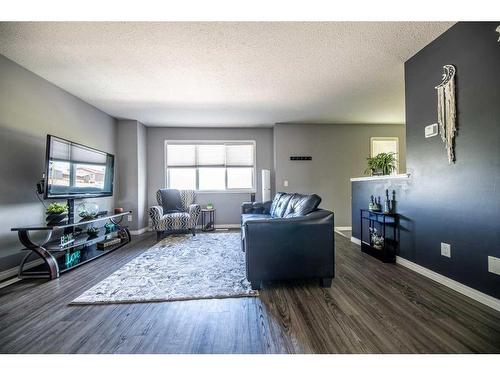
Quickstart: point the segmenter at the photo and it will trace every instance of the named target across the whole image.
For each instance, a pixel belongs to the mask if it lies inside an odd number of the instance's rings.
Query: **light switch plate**
[[[438,135],[439,132],[438,125],[439,124],[435,123],[425,127],[425,138],[433,137],[434,136]]]
[[[488,256],[488,271],[495,274],[500,275],[500,258],[492,257],[493,256]]]
[[[444,256],[451,258],[451,245],[446,243],[441,243],[441,255]]]
[[[283,186],[286,187],[288,187],[289,183],[288,184],[288,180],[284,180],[283,182]]]

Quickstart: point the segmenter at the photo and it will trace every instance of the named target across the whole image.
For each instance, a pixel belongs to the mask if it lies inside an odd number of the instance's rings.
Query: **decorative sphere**
[[[97,203],[93,202],[83,202],[78,205],[77,210],[78,208],[78,215],[82,218],[86,219],[95,218],[97,215],[99,211],[99,207]]]

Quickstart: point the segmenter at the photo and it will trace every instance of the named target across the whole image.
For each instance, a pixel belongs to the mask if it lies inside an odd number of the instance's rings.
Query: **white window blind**
[[[255,191],[255,141],[225,142],[199,142],[194,143],[166,142],[166,184],[168,188],[197,190],[204,191]]]
[[[198,145],[198,151],[197,166],[225,166],[225,145]]]
[[[226,164],[228,166],[254,166],[254,149],[253,145],[228,145],[226,148],[226,159],[227,157]]]
[[[168,144],[167,149],[167,156],[168,166],[194,166],[196,163],[196,145]]]

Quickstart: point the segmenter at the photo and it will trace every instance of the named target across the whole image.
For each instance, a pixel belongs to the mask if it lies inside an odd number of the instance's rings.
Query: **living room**
[[[181,20],[111,22],[62,16],[59,22],[10,17],[0,21],[0,163],[4,178],[0,190],[0,354],[16,354],[333,354],[385,354],[498,354],[500,350],[500,201],[497,187],[499,179],[500,21],[494,21],[490,20],[449,21],[360,21],[282,22],[242,22],[231,16],[227,22]]]

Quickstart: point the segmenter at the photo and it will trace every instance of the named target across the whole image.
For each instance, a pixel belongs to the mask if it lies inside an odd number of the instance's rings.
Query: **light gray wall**
[[[138,227],[139,229],[146,228],[149,220],[147,210],[148,209],[147,184],[147,128],[142,124],[138,122],[138,140],[137,144],[138,152],[138,194],[137,213]]]
[[[370,152],[370,137],[379,136],[399,136],[400,154],[400,174],[405,171],[406,162],[405,141],[405,125],[309,124],[277,124],[274,129],[275,172],[276,191],[307,193],[316,193],[322,197],[321,207],[335,211],[335,226],[351,226],[351,191],[350,178],[362,176],[366,166],[366,160]],[[289,156],[312,156],[312,161],[290,161]],[[289,187],[282,186],[284,179],[289,181]]]
[[[257,188],[256,195],[257,202],[261,200],[261,169],[271,169],[271,186],[274,186],[273,157],[273,129],[268,128],[166,128],[148,127],[147,131],[148,167],[148,199],[149,205],[156,204],[155,192],[165,186],[165,170],[164,145],[166,140],[256,140],[256,145]],[[205,204],[211,201],[217,209],[216,224],[238,224],[240,220],[240,209],[241,203],[250,200],[250,193],[198,193],[198,203]]]
[[[127,210],[133,210],[132,221],[127,223],[131,230],[137,230],[138,226],[137,209],[138,183],[137,167],[138,163],[137,154],[137,121],[133,120],[119,120],[117,128],[117,147],[119,151],[117,155],[117,175],[120,187],[119,195],[117,193],[117,205]]]
[[[126,210],[132,210],[132,221],[126,223],[133,232],[134,231],[147,227],[148,223],[147,212],[147,177],[146,164],[147,160],[146,133],[146,127],[138,121],[132,120],[120,120],[118,123],[118,145],[117,164],[118,170],[117,174],[121,188],[117,198],[118,205]]]
[[[42,175],[44,168],[46,135],[51,134],[65,138],[111,153],[115,154],[116,121],[110,116],[0,55],[0,168],[2,179],[0,186],[0,272],[18,265],[22,255],[20,251],[22,247],[17,238],[16,233],[10,231],[11,226],[40,225],[45,219],[44,208],[35,196],[35,185]],[[114,197],[92,199],[103,209],[112,209],[114,205]],[[115,184],[115,193],[120,184]]]

